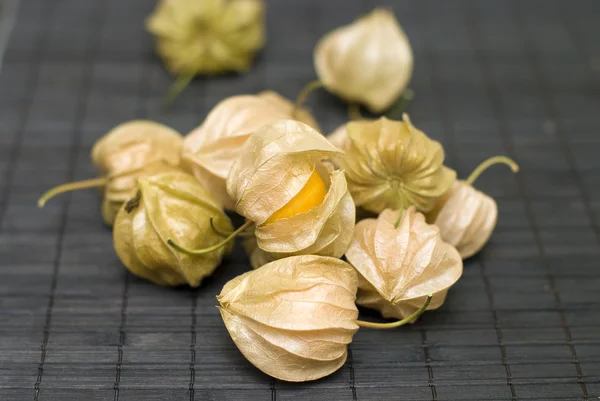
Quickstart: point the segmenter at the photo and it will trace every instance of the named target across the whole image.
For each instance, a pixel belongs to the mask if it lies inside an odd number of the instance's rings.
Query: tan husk
[[[520,169],[513,160],[504,156],[496,156],[486,160],[477,167],[467,180],[457,180],[449,191],[439,199],[435,207],[427,216],[427,220],[439,227],[442,239],[456,247],[463,259],[469,258],[482,249],[489,239],[496,225],[498,213],[497,205],[494,199],[473,187],[473,183],[481,173],[494,164],[501,163],[508,165],[515,174]]]
[[[44,193],[38,201],[38,206],[43,207],[48,200],[62,193],[89,188],[101,188],[103,194],[102,209],[102,215],[106,224],[112,225],[120,207],[130,196],[136,182],[137,178],[163,171],[176,170],[179,163],[182,144],[182,138],[177,132],[166,126],[152,121],[136,120],[121,124],[113,129],[98,141],[94,146],[91,153],[92,162],[99,170],[101,178],[92,179],[68,183],[57,186]]]
[[[162,286],[173,286],[183,284],[197,287],[203,278],[211,274],[220,263],[224,255],[230,252],[232,247],[231,243],[213,252],[202,255],[190,255],[178,252],[167,244],[167,239],[172,239],[179,244],[192,247],[203,246],[207,247],[222,241],[225,237],[212,230],[210,223],[212,217],[216,227],[225,232],[232,230],[232,226],[217,200],[191,176],[182,172],[168,172],[138,179],[137,195],[126,203],[119,212],[114,227],[114,247],[123,264],[134,274]]]
[[[253,269],[257,269],[262,266],[277,259],[267,252],[258,247],[256,237],[253,235],[242,242],[243,247],[249,259],[250,264]]]
[[[236,206],[227,193],[225,182],[232,164],[237,157],[242,146],[254,131],[267,124],[280,119],[292,118],[293,105],[290,101],[271,91],[266,91],[256,95],[242,95],[230,97],[222,101],[214,107],[200,126],[189,133],[184,140],[182,160],[186,169],[190,171],[195,177],[221,201],[225,208],[233,210]],[[302,109],[296,115],[299,120],[317,129],[319,128],[309,111]]]
[[[413,63],[413,55],[408,39],[391,11],[377,8],[370,13],[358,19],[354,23],[339,28],[329,33],[320,40],[314,51],[314,63],[317,74],[328,90],[349,102],[364,104],[371,112],[379,113],[389,108],[405,89],[412,75]]]
[[[101,174],[107,178],[102,208],[103,219],[107,224],[112,225],[121,206],[130,196],[139,177],[150,175],[163,171],[172,171],[179,164],[182,145],[182,137],[178,132],[162,124],[151,121],[135,120],[117,126],[97,142],[94,146],[91,153],[92,161],[98,168]]]
[[[393,121],[384,117],[373,121],[366,120],[349,122],[345,127],[346,137],[343,129],[336,130],[334,138],[335,143],[342,146],[346,153],[339,161],[341,168],[345,170],[349,188],[356,205],[378,214],[386,208],[397,209],[414,205],[421,211],[429,211],[434,207],[435,203],[452,185],[456,178],[456,173],[443,165],[444,151],[440,143],[429,138],[421,131],[415,128],[405,113],[403,121]]]
[[[179,75],[216,74],[231,71],[243,71],[250,68],[256,52],[265,45],[265,6],[263,0],[161,0],[154,11],[149,17],[146,24],[148,30],[155,36],[157,53],[162,57],[171,73]]]
[[[335,258],[309,255],[284,258],[265,265],[260,268],[237,277],[227,283],[217,298],[220,304],[220,311],[226,327],[237,347],[251,363],[266,374],[282,380],[296,382],[315,380],[333,373],[343,365],[347,357],[347,347],[358,328],[356,321],[358,313],[355,303],[357,280],[355,270],[345,262]]]
[[[461,276],[463,268],[462,259],[455,248],[442,240],[437,227],[426,223],[423,215],[415,211],[414,206],[404,211],[396,229],[394,228],[399,216],[399,211],[384,210],[377,219],[366,219],[359,222],[356,226],[353,239],[345,255],[349,263],[355,267],[359,274],[359,289],[356,302],[360,305],[378,310],[385,318],[405,318],[422,306],[428,294],[432,294],[433,298],[427,309],[436,309],[442,305],[448,290]]]
[[[428,216],[428,220],[439,227],[443,239],[457,248],[462,258],[465,259],[477,253],[489,240],[497,221],[498,210],[496,202],[489,196],[467,184],[461,180],[457,180],[441,204],[442,206],[434,219]]]
[[[330,164],[322,163],[324,159],[339,157],[343,152],[332,145],[320,134],[305,124],[291,120],[281,120],[265,126],[254,133],[245,144],[227,179],[227,191],[236,203],[236,211],[256,224],[255,234],[258,246],[276,258],[299,254],[316,254],[326,256],[341,257],[351,239],[355,218],[355,210],[343,172],[335,169]],[[272,222],[267,222],[272,215],[283,207],[302,190],[315,169],[324,182],[327,192],[322,203],[305,212]]]

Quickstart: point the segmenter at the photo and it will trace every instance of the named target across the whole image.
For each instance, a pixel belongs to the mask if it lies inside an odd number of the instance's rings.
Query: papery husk
[[[335,146],[342,149],[347,149],[350,145],[350,141],[348,137],[347,127],[347,123],[344,123],[327,136],[327,139]]]
[[[377,310],[386,318],[404,318],[412,314],[424,304],[428,294],[433,294],[432,300],[426,309],[438,309],[444,302],[448,289],[460,278],[463,268],[462,260],[457,250],[451,245],[443,241],[436,226],[427,224],[423,215],[417,212],[413,206],[404,211],[397,228],[393,227],[400,216],[398,211],[384,210],[377,219],[366,219],[359,222],[356,226],[353,239],[345,255],[348,261],[359,272],[359,288],[356,302],[360,305]]]
[[[256,52],[265,45],[265,5],[263,0],[161,0],[154,11],[149,17],[146,24],[147,28],[155,37],[157,51],[172,74],[217,74],[229,71],[244,71],[250,68]]]
[[[461,180],[457,180],[449,191],[438,203],[432,213],[428,214],[427,219],[439,227],[442,239],[456,247],[463,259],[469,258],[483,248],[489,239],[496,225],[498,213],[497,205],[494,199]]]
[[[300,254],[316,254],[326,256],[341,257],[351,240],[355,217],[355,209],[343,172],[321,162],[325,159],[338,157],[342,154],[341,150],[333,146],[319,133],[301,122],[289,120],[281,120],[258,129],[246,143],[231,170],[227,182],[228,193],[236,202],[236,212],[254,222],[256,226],[255,232],[258,246],[276,258]],[[303,188],[316,168],[327,188],[327,193],[321,204],[303,213],[290,217],[267,223],[268,219],[299,193]]]
[[[137,187],[137,195],[125,204],[120,210],[114,225],[114,247],[119,257],[127,269],[136,275],[163,286],[171,286],[187,284],[193,287],[199,286],[203,278],[211,274],[220,263],[223,257],[232,250],[231,242],[209,254],[193,255],[178,252],[166,243],[170,239],[186,247],[206,247],[217,244],[225,238],[211,228],[210,219],[212,217],[216,227],[223,231],[232,231],[233,227],[218,201],[190,175],[182,172],[168,172],[140,178]]]
[[[201,126],[190,132],[185,138],[182,159],[185,167],[208,189],[220,200],[224,207],[231,210],[235,209],[235,203],[227,193],[225,182],[234,161],[237,157],[243,145],[253,132],[265,125],[281,119],[288,119],[292,117],[294,107],[290,101],[271,91],[266,91],[256,95],[242,95],[230,97],[222,101],[213,108]],[[297,119],[317,129],[317,124],[308,110],[300,109],[296,114]]]
[[[415,205],[419,211],[427,212],[433,208],[437,200],[449,190],[456,178],[456,173],[443,165],[444,151],[440,143],[429,138],[421,131],[415,128],[405,113],[403,121],[393,121],[384,117],[371,121],[365,120],[349,122],[345,127],[346,137],[343,129],[338,129],[334,138],[337,144],[342,145],[346,153],[338,162],[345,171],[348,182],[348,186],[356,205],[378,214],[386,208],[398,209]]]
[[[338,28],[322,38],[317,45],[314,52],[314,64],[318,76],[328,90],[349,102],[364,104],[372,113],[379,113],[388,109],[403,92],[411,79],[413,67],[413,55],[409,41],[392,12],[386,9],[376,8],[370,13],[358,19],[352,24]]]
[[[258,247],[256,237],[253,235],[242,242],[243,247],[249,259],[249,263],[253,269],[257,269],[262,266],[278,259],[267,252]]]
[[[359,314],[354,302],[357,288],[357,277],[354,269],[345,262],[335,258],[309,255],[280,259],[237,277],[227,283],[217,298],[220,304],[220,311],[226,327],[239,350],[252,364],[265,373],[281,380],[299,382],[319,379],[336,371],[343,365],[347,357],[347,347],[358,328],[356,320]]]
[[[162,124],[151,121],[141,120],[135,120],[121,124],[114,128],[94,144],[91,154],[93,164],[99,169],[100,175],[106,177],[107,181],[104,188],[104,195],[102,205],[102,216],[107,225],[112,225],[123,202],[129,199],[139,177],[150,175],[163,171],[173,171],[179,163],[182,144],[182,137],[178,132]]]

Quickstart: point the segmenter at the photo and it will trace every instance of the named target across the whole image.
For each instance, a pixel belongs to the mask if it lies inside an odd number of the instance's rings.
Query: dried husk
[[[359,272],[359,288],[356,302],[360,305],[377,310],[386,318],[404,318],[412,314],[422,306],[429,294],[434,295],[427,309],[436,309],[443,304],[448,290],[461,276],[463,268],[462,260],[457,250],[451,245],[443,241],[436,226],[427,224],[423,215],[417,212],[413,206],[404,211],[397,227],[394,228],[399,216],[399,211],[384,210],[377,219],[366,219],[359,222],[356,226],[353,239],[345,255],[348,261]]]
[[[140,178],[137,187],[137,195],[125,204],[118,213],[114,228],[114,247],[123,264],[134,274],[163,286],[171,286],[187,284],[193,287],[199,286],[203,278],[211,274],[220,263],[223,257],[231,251],[232,244],[230,243],[210,253],[199,255],[190,255],[178,252],[166,243],[169,238],[182,245],[191,247],[202,246],[208,247],[222,241],[225,237],[211,229],[210,220],[211,216],[216,227],[224,231],[230,231],[234,228],[217,200],[190,175],[182,172],[168,172]]]
[[[332,145],[319,133],[307,125],[294,120],[279,120],[258,130],[249,138],[232,167],[227,182],[228,193],[235,201],[236,211],[256,225],[255,233],[259,247],[276,258],[300,254],[312,254],[341,257],[351,240],[355,217],[355,207],[348,190],[344,173],[322,160],[341,156],[342,151]],[[302,190],[315,169],[326,185],[327,192],[322,203],[305,212],[272,222],[267,221],[273,214],[284,206]]]
[[[151,121],[137,120],[124,123],[114,128],[94,145],[91,155],[93,163],[107,180],[104,190],[102,209],[103,220],[108,224],[112,225],[123,202],[129,199],[136,184],[137,179],[141,177],[155,174],[162,171],[173,171],[179,163],[182,146],[182,137],[178,132],[164,125]]]
[[[250,68],[256,52],[265,45],[265,6],[263,0],[161,0],[152,14],[148,18],[146,27],[156,38],[156,49],[170,71],[175,75],[188,74],[217,74],[229,71],[244,71]]]
[[[329,33],[319,41],[314,52],[314,61],[317,74],[327,89],[350,103],[364,104],[372,113],[379,113],[388,109],[406,88],[412,75],[413,65],[413,53],[408,39],[391,11],[377,8],[370,13],[358,19],[354,23],[339,28]]]
[[[253,269],[257,269],[262,266],[277,259],[272,255],[258,247],[256,237],[253,235],[242,242],[243,247],[249,259],[250,264]]]
[[[446,194],[439,199],[435,207],[427,216],[428,221],[434,223],[439,227],[442,238],[457,248],[464,260],[477,253],[488,241],[496,225],[498,212],[497,205],[493,198],[474,188],[473,184],[482,173],[495,164],[505,164],[516,174],[519,170],[519,166],[515,161],[505,156],[494,156],[482,162],[470,175],[466,180],[458,180]]]
[[[456,178],[456,173],[443,165],[445,154],[440,143],[431,139],[412,125],[406,113],[403,121],[395,121],[382,117],[377,120],[370,120],[353,121],[346,124],[344,128],[338,128],[331,139],[345,151],[345,156],[339,160],[339,164],[346,174],[348,186],[356,205],[378,214],[386,208],[399,209],[414,205],[420,211],[428,211],[432,209],[439,198],[449,190]]]
[[[299,382],[319,379],[336,371],[343,365],[347,357],[347,347],[358,328],[356,321],[358,313],[355,303],[357,279],[354,269],[345,262],[335,258],[309,255],[280,259],[237,277],[227,283],[217,298],[220,304],[220,311],[226,327],[237,347],[251,363],[266,374],[285,381]]]
[[[256,95],[242,95],[230,97],[217,104],[208,115],[205,121],[197,128],[189,133],[184,140],[182,160],[186,169],[190,171],[196,178],[220,200],[224,207],[231,210],[235,209],[235,204],[227,193],[225,182],[234,161],[237,157],[242,146],[254,131],[267,124],[280,119],[292,118],[294,106],[290,101],[271,91],[266,91]],[[298,120],[318,129],[317,124],[308,110],[300,108],[295,115]]]
[[[496,225],[498,212],[497,205],[494,199],[461,180],[457,180],[446,196],[438,202],[438,207],[427,216],[429,221],[438,226],[443,240],[455,246],[464,260],[481,250],[489,239]]]

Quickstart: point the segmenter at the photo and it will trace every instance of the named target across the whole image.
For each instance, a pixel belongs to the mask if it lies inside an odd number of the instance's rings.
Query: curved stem
[[[162,108],[166,110],[172,105],[174,101],[177,97],[189,84],[195,75],[194,73],[183,73],[177,77],[175,81],[169,88],[166,96],[163,101]]]
[[[353,121],[355,120],[359,120],[363,118],[361,113],[360,110],[360,106],[356,103],[351,103],[348,107],[348,116],[349,120]]]
[[[297,118],[297,114],[300,110],[305,102],[307,98],[311,93],[317,89],[321,88],[325,85],[319,80],[315,80],[310,82],[302,89],[297,98],[292,113],[292,117]]]
[[[255,223],[248,221],[241,226],[222,241],[214,245],[207,248],[199,249],[191,249],[185,248],[177,244],[171,239],[167,239],[167,244],[175,249],[180,252],[192,255],[200,255],[212,252],[219,249],[224,246],[246,229]]]
[[[417,318],[423,314],[431,301],[432,297],[432,294],[428,294],[425,303],[416,311],[414,313],[403,319],[395,322],[387,323],[380,323],[370,322],[358,320],[355,322],[361,327],[365,327],[379,329],[386,329],[399,327],[405,325],[405,324],[414,322]]]
[[[504,156],[495,156],[486,160],[476,167],[466,180],[467,185],[472,185],[479,176],[486,170],[491,166],[495,164],[502,163],[508,165],[514,173],[519,172],[519,167],[517,163],[512,159],[508,157]]]
[[[83,189],[98,187],[102,187],[106,185],[107,179],[103,177],[101,178],[91,179],[63,184],[52,188],[43,194],[38,201],[38,207],[42,209],[48,200],[59,194],[72,191]]]
[[[210,216],[210,225],[214,232],[222,236],[226,237],[232,234],[232,232],[227,232],[220,230],[222,229],[217,228],[214,222],[214,218]],[[255,235],[251,232],[242,232],[237,236],[242,237],[249,237],[253,235]]]

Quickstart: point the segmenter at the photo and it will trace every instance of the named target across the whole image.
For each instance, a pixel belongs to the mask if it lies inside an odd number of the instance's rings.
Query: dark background
[[[600,179],[600,1],[421,1],[271,0],[268,5],[268,45],[248,74],[194,81],[166,115],[160,115],[158,106],[171,80],[152,53],[152,41],[142,24],[155,3],[141,0],[22,0],[0,75],[0,399],[5,400],[176,400],[544,400],[591,400],[600,397]],[[328,378],[305,384],[289,384],[268,378],[245,360],[230,339],[215,308],[217,294],[225,282],[249,268],[239,245],[233,257],[199,290],[160,288],[131,276],[121,266],[112,249],[111,231],[101,223],[99,199],[94,190],[56,198],[40,211],[34,201],[50,185],[96,176],[88,155],[92,143],[117,124],[135,118],[150,118],[165,122],[184,134],[201,122],[210,108],[226,96],[273,89],[292,99],[314,75],[311,50],[320,36],[379,5],[391,6],[411,39],[416,58],[412,87],[418,94],[409,111],[414,124],[445,145],[448,163],[464,177],[483,159],[498,154],[510,155],[523,167],[516,177],[503,166],[493,168],[478,180],[478,187],[496,198],[500,209],[498,227],[484,251],[465,263],[464,275],[439,311],[428,313],[413,327],[389,331],[361,329],[350,346],[347,365]],[[345,120],[345,106],[323,91],[312,95],[309,102],[326,133]]]

